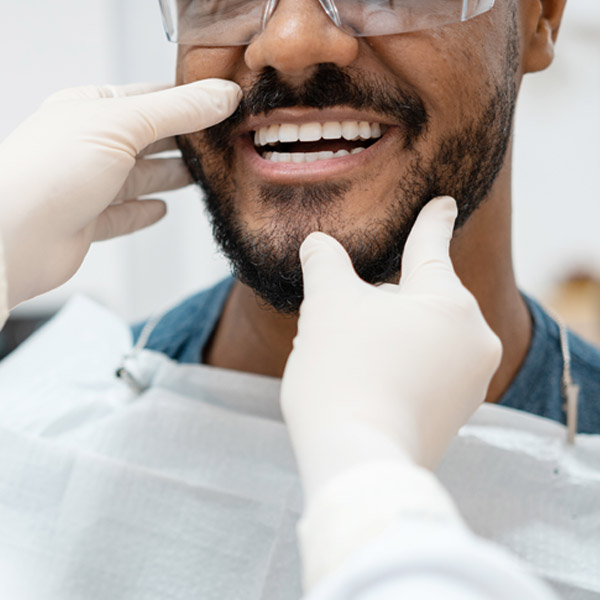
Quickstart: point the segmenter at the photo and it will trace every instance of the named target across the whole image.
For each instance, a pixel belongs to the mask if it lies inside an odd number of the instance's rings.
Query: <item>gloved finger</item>
[[[376,285],[376,288],[387,293],[398,294],[401,290],[401,289],[400,285],[396,284],[388,283],[382,283],[384,284],[380,284]]]
[[[144,83],[135,83],[118,86],[114,85],[89,85],[70,88],[58,91],[47,98],[43,104],[74,100],[91,100],[96,99],[125,97],[133,95],[146,94],[155,92],[171,88],[173,85],[166,84]]]
[[[142,95],[173,88],[173,84],[140,82],[122,85],[108,85],[98,86],[102,98],[118,98]]]
[[[115,117],[118,131],[126,132],[127,138],[135,155],[148,146],[160,139],[202,130],[227,118],[233,113],[242,97],[242,92],[238,85],[230,81],[215,79],[208,79],[148,94],[139,95],[120,99],[119,104],[121,109]]]
[[[148,194],[173,190],[189,185],[193,182],[192,178],[181,158],[147,159],[142,158],[137,160],[136,164],[130,173],[114,202],[130,199],[134,199]]]
[[[336,239],[322,232],[313,232],[305,239],[300,248],[300,258],[303,272],[304,292],[305,299],[318,292],[330,289],[338,289],[346,287],[353,279],[358,279],[349,256],[344,248]]]
[[[142,157],[169,151],[178,150],[177,143],[175,137],[168,137],[151,144],[142,151],[139,156]]]
[[[402,292],[433,293],[447,291],[449,284],[454,285],[458,280],[455,274],[449,255],[449,246],[457,213],[456,201],[449,197],[440,197],[432,200],[422,209],[409,235],[403,252],[400,285]]]
[[[109,206],[98,218],[96,224],[93,241],[101,241],[128,234],[149,226],[163,218],[166,213],[166,204],[161,200],[149,199],[151,200],[128,201],[121,204]]]

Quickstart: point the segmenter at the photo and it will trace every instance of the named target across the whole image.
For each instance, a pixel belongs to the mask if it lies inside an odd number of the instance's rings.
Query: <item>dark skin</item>
[[[421,152],[432,155],[437,141],[470,117],[470,112],[482,107],[492,86],[502,81],[512,0],[497,0],[493,11],[470,21],[433,30],[370,38],[353,38],[335,27],[316,0],[281,0],[265,31],[246,47],[211,48],[180,46],[176,79],[182,84],[212,76],[233,80],[246,89],[264,68],[273,67],[289,84],[301,85],[318,64],[327,62],[412,87],[424,99],[431,117],[430,127]],[[511,150],[484,203],[456,233],[451,246],[451,255],[458,276],[478,301],[486,319],[503,343],[503,359],[489,387],[486,402],[497,402],[520,368],[529,346],[531,334],[530,316],[516,286],[511,257]],[[281,377],[296,333],[296,318],[279,314],[264,305],[248,287],[237,281],[203,360],[213,366]],[[550,65],[566,0],[516,0],[520,57],[514,76],[518,86],[524,73],[543,70]],[[344,200],[343,226],[337,220],[333,235],[343,227],[358,227],[384,207],[407,161],[399,144],[393,160],[377,165],[365,163],[354,177]],[[268,219],[277,227],[277,214],[266,215],[256,202],[256,188],[261,182],[236,154],[232,173],[238,189],[236,204],[249,231],[258,229]],[[202,152],[200,139],[195,146]]]

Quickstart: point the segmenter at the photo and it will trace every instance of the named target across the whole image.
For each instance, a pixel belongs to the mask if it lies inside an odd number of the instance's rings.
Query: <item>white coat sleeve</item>
[[[8,304],[7,281],[6,272],[6,268],[3,245],[1,237],[0,238],[0,330],[4,327],[9,315]]]
[[[504,550],[472,534],[460,518],[444,489],[430,472],[420,468],[406,465],[397,466],[372,463],[350,470],[318,493],[301,520],[298,531],[306,579],[313,577],[319,582],[304,596],[304,600],[407,600],[443,598],[447,600],[498,600],[520,598],[531,600],[557,600],[557,596],[519,561]]]

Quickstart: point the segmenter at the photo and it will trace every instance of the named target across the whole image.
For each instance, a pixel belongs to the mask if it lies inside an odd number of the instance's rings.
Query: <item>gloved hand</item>
[[[309,235],[300,249],[306,295],[300,311],[298,333],[284,373],[281,394],[282,410],[294,447],[308,504],[317,490],[349,468],[368,461],[404,461],[433,469],[456,433],[484,399],[490,380],[500,362],[501,343],[484,320],[476,300],[455,275],[448,253],[456,214],[456,204],[452,198],[433,199],[421,212],[411,232],[404,251],[400,285],[371,286],[358,277],[344,248],[334,239],[320,232]]]
[[[173,88],[146,84],[76,88],[57,93],[45,101],[36,113],[15,130],[0,146],[0,235],[4,243],[8,288],[9,307],[54,288],[68,280],[80,266],[92,242],[129,233],[158,221],[165,213],[165,204],[157,200],[136,200],[140,196],[173,189],[192,183],[181,158],[149,160],[150,154],[176,148],[173,136],[193,132],[218,123],[232,114],[241,99],[241,90],[235,83],[215,78]]]

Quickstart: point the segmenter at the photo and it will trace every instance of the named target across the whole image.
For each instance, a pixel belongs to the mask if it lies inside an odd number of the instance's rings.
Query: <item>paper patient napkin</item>
[[[86,298],[76,298],[54,319],[0,365],[0,566],[0,597],[18,600],[138,600],[192,599],[297,600],[301,594],[295,527],[302,510],[301,488],[290,444],[278,406],[280,380],[197,365],[179,365],[162,355],[146,350],[127,363],[148,389],[138,394],[113,375],[124,354],[131,350],[131,334],[125,322]],[[566,447],[563,426],[516,410],[484,405],[452,444],[438,471],[468,524],[479,534],[498,542],[529,562],[538,574],[548,579],[564,598],[586,600],[600,596],[600,442],[598,436],[579,436],[575,447]]]

